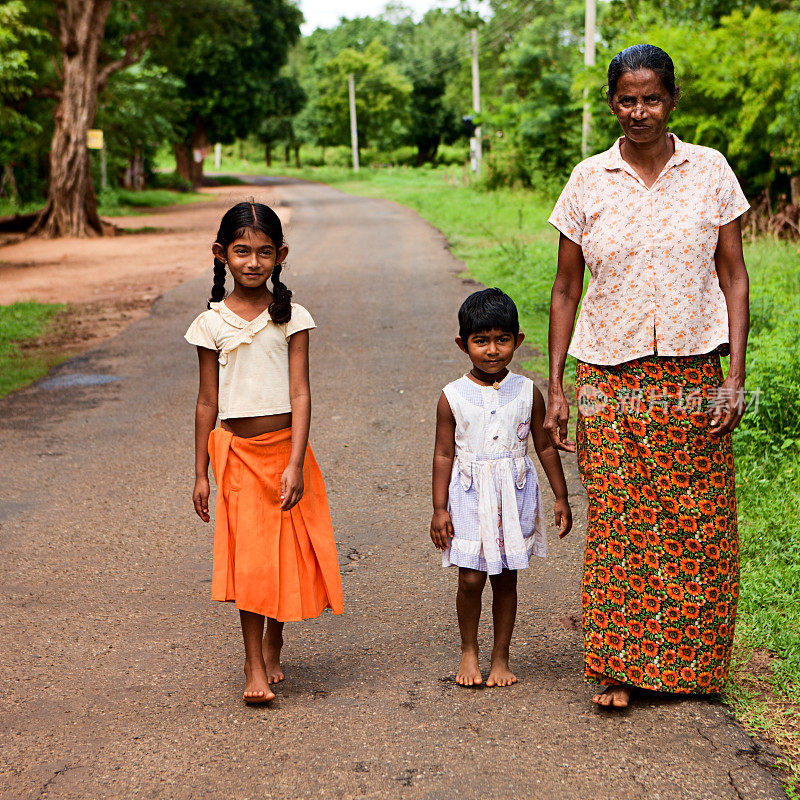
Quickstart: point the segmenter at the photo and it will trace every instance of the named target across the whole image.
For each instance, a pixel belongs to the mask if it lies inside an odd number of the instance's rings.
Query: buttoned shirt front
[[[650,189],[620,154],[620,139],[607,151],[577,164],[548,221],[581,248],[590,277],[568,353],[582,361],[604,365],[618,364],[647,355],[684,356],[707,353],[729,341],[727,307],[719,282],[714,261],[719,229],[745,212],[750,207],[724,155],[710,148],[682,142],[673,133],[674,152]]]

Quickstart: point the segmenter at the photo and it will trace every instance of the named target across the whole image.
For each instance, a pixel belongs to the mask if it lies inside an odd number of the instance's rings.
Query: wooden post
[[[473,108],[475,115],[480,115],[480,87],[478,57],[477,29],[473,28],[471,33],[472,39],[472,78]],[[479,124],[475,130],[474,137],[472,141],[473,163],[473,171],[479,174],[481,170],[482,158],[482,146],[481,127]]]
[[[596,0],[586,0],[585,33],[585,42],[584,63],[586,67],[595,66],[595,40],[596,18]],[[582,155],[585,159],[589,154],[589,146],[591,131],[591,110],[588,95],[588,87],[584,91],[584,98],[582,128]]]
[[[352,159],[354,172],[359,172],[359,166],[358,138],[355,97],[354,74],[350,73],[348,77],[349,96],[351,135]]]

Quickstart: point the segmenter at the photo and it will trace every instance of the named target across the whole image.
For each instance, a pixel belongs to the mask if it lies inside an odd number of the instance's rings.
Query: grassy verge
[[[44,376],[57,363],[65,357],[48,352],[26,352],[25,345],[46,334],[52,325],[57,314],[65,309],[64,304],[46,304],[30,301],[0,306],[0,398]]]
[[[760,391],[758,410],[749,411],[735,437],[739,524],[742,553],[742,578],[734,671],[725,698],[745,725],[776,742],[787,756],[784,766],[789,797],[800,798],[800,538],[795,534],[800,513],[800,352],[795,341],[800,324],[800,249],[796,244],[762,240],[745,245],[745,254],[751,278],[752,327],[748,361],[748,389]],[[364,171],[357,176],[346,169],[321,168],[290,172],[298,177],[323,180],[356,195],[387,198],[413,208],[449,239],[454,255],[464,262],[470,275],[485,285],[497,285],[516,299],[529,343],[545,354],[550,289],[555,270],[556,236],[546,221],[555,199],[520,190],[484,191],[459,169],[413,171],[400,168]],[[542,373],[546,367],[546,359],[540,356],[527,365]]]
[[[101,216],[128,216],[140,214],[146,209],[206,201],[212,199],[211,195],[192,192],[184,192],[165,189],[154,189],[139,191],[133,191],[121,189],[107,189],[98,195],[99,212]],[[43,202],[19,204],[7,199],[0,199],[0,217],[34,213],[42,209]]]
[[[99,213],[103,216],[127,216],[138,215],[148,209],[176,205],[181,205],[207,201],[213,199],[211,195],[192,192],[182,192],[165,189],[149,189],[141,191],[134,191],[119,189],[103,191],[99,197]]]

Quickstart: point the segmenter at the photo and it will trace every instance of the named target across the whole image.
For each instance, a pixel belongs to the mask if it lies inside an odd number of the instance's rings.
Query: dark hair
[[[469,335],[494,329],[511,333],[516,336],[519,332],[518,312],[513,300],[498,288],[489,288],[474,293],[467,297],[461,306],[458,313],[459,325],[459,335],[466,345]]]
[[[671,58],[664,50],[649,44],[638,44],[629,47],[616,54],[611,61],[608,68],[608,87],[605,98],[610,102],[616,91],[618,80],[624,74],[643,69],[650,69],[658,76],[673,99],[677,97],[678,91],[675,80],[674,64]]]
[[[226,250],[231,243],[244,235],[247,229],[261,231],[270,238],[277,251],[284,243],[282,225],[276,213],[265,204],[253,202],[241,202],[228,210],[222,218],[215,241]],[[292,292],[279,280],[283,264],[277,263],[271,275],[273,300],[268,309],[272,321],[279,324],[291,321],[291,302]],[[226,271],[224,262],[215,257],[213,270],[214,274],[210,302],[220,302],[225,296],[225,283]]]

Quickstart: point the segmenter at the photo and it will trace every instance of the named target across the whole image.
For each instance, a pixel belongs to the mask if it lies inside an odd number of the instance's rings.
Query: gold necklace
[[[501,385],[501,381],[496,380],[490,385],[493,390],[499,390]],[[475,375],[473,370],[469,370],[471,375],[480,381],[481,379],[476,375]],[[485,384],[488,388],[489,384]]]

